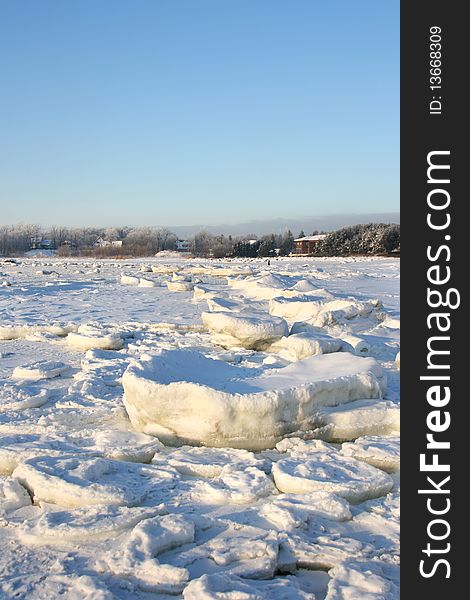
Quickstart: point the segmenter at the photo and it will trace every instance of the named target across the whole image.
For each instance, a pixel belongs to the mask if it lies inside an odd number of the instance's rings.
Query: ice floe
[[[45,360],[43,361],[39,361],[28,365],[16,367],[13,371],[12,376],[15,379],[30,380],[36,381],[53,378],[61,376],[65,376],[70,373],[70,366],[62,362],[56,361],[49,361]]]
[[[301,332],[284,337],[269,346],[269,351],[277,353],[290,360],[297,361],[312,356],[336,352],[343,348],[343,343],[340,339],[331,337],[326,334],[313,334],[306,332]]]
[[[240,346],[250,349],[264,349],[275,341],[288,334],[288,326],[286,321],[277,317],[261,316],[250,316],[229,314],[226,312],[217,312],[213,313],[203,312],[202,317],[203,323],[207,326],[215,343],[228,348]]]
[[[374,359],[359,358],[345,352],[311,357],[279,369],[269,368],[260,372],[206,357],[198,352],[187,350],[167,350],[155,356],[146,356],[130,365],[122,377],[125,394],[124,403],[132,423],[137,430],[156,435],[163,441],[175,443],[180,442],[203,443],[210,446],[230,446],[238,448],[259,449],[272,447],[285,434],[299,429],[311,427],[316,413],[321,407],[336,406],[361,398],[380,398],[383,392],[382,369]]]
[[[301,445],[287,458],[281,459],[273,464],[272,471],[276,486],[281,492],[300,494],[317,491],[324,491],[333,493],[351,502],[358,503],[368,499],[385,495],[393,486],[393,480],[382,471],[368,464],[341,454],[337,450],[314,442],[310,444]]]
[[[13,385],[6,383],[0,383],[0,412],[9,411],[20,411],[32,408],[38,408],[46,403],[50,396],[50,392],[47,388],[42,388],[30,385]]]
[[[115,332],[110,332],[106,329],[96,327],[88,325],[82,325],[79,328],[77,333],[71,333],[66,337],[67,344],[77,349],[84,351],[92,349],[99,349],[118,350],[124,347],[124,341],[121,335]]]
[[[386,436],[397,434],[400,430],[400,407],[393,402],[384,400],[378,401],[366,399],[358,400],[347,405],[322,409],[318,414],[317,426],[318,426],[317,436],[328,441],[350,441],[362,436]]]
[[[190,582],[183,592],[183,600],[300,600],[313,600],[314,596],[303,591],[299,586],[294,578],[284,577],[277,577],[268,581],[254,581],[227,574],[212,574],[203,576]]]
[[[18,465],[12,475],[33,494],[35,501],[43,501],[57,504],[66,507],[76,507],[101,504],[136,506],[154,489],[175,484],[176,472],[164,466],[155,467],[100,458],[65,455],[61,457],[39,457],[28,459]]]
[[[341,453],[366,462],[371,465],[389,472],[393,472],[399,470],[400,464],[400,442],[398,437],[370,436],[357,438],[354,443],[343,443]]]

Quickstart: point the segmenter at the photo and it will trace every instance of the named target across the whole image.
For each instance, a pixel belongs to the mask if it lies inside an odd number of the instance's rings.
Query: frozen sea
[[[399,258],[300,258],[208,260],[169,256],[127,260],[101,260],[41,258],[0,259],[0,598],[95,600],[107,599],[264,600],[391,600],[399,597]]]

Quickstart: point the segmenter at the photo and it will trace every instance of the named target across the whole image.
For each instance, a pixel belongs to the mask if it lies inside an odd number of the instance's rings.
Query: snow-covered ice
[[[366,462],[385,471],[390,472],[398,471],[400,466],[400,446],[398,437],[367,436],[356,439],[354,443],[343,443],[341,451],[343,455],[352,457]]]
[[[15,367],[12,374],[12,378],[16,379],[31,380],[40,380],[58,377],[58,376],[62,376],[70,371],[70,367],[66,364],[58,361],[39,361],[28,365]]]
[[[359,461],[345,456],[333,450],[322,451],[315,448],[313,451],[295,452],[292,456],[280,460],[273,464],[272,470],[276,486],[281,492],[300,494],[316,491],[328,491],[355,503],[362,502],[371,498],[383,496],[393,488],[393,480],[381,470]]]
[[[300,429],[310,429],[314,421],[314,416],[320,408],[344,404],[360,398],[380,398],[384,388],[382,369],[374,359],[359,358],[345,352],[311,357],[280,368],[248,368],[207,357],[193,350],[164,350],[155,356],[144,355],[139,362],[132,363],[124,373],[123,380],[125,395],[124,401],[130,420],[136,429],[158,436],[167,443],[201,443],[211,446],[229,446],[252,449],[263,449],[271,447],[284,435]]]
[[[285,320],[277,317],[246,315],[235,315],[220,311],[210,313],[206,312],[202,313],[202,318],[203,322],[208,328],[211,333],[214,343],[228,348],[240,346],[249,349],[255,349],[259,350],[264,349],[277,340],[288,334],[288,326]]]
[[[47,600],[144,600],[152,598],[190,600],[398,600],[399,488],[399,260],[386,258],[272,259],[270,265],[259,259],[207,260],[165,256],[128,260],[40,257],[1,260],[0,315],[0,532],[2,538],[0,598]]]

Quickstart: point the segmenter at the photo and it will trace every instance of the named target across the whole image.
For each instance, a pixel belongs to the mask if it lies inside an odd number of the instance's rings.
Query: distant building
[[[44,238],[40,236],[38,236],[30,238],[30,250],[51,250],[55,249],[54,244],[51,240],[44,239]]]
[[[94,245],[96,247],[122,247],[123,243],[123,241],[121,240],[117,240],[111,241],[103,239],[105,238],[99,237],[96,241]]]
[[[180,239],[176,240],[175,247],[177,252],[184,252],[189,253],[191,250],[191,242],[187,240],[183,240]]]
[[[315,247],[319,241],[323,240],[326,236],[326,234],[317,234],[319,235],[307,236],[293,240],[295,243],[295,254],[300,255],[310,255],[314,253]]]

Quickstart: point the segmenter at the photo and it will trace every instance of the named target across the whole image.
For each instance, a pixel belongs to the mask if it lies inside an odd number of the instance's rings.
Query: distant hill
[[[400,223],[400,212],[376,213],[311,216],[307,216],[303,218],[283,218],[249,221],[236,224],[223,224],[206,226],[202,225],[186,226],[168,226],[169,229],[182,238],[188,237],[199,231],[204,230],[214,234],[237,235],[247,235],[251,234],[260,235],[271,233],[281,233],[289,229],[296,235],[302,230],[307,234],[315,230],[324,231],[333,231],[345,226],[369,223]]]

